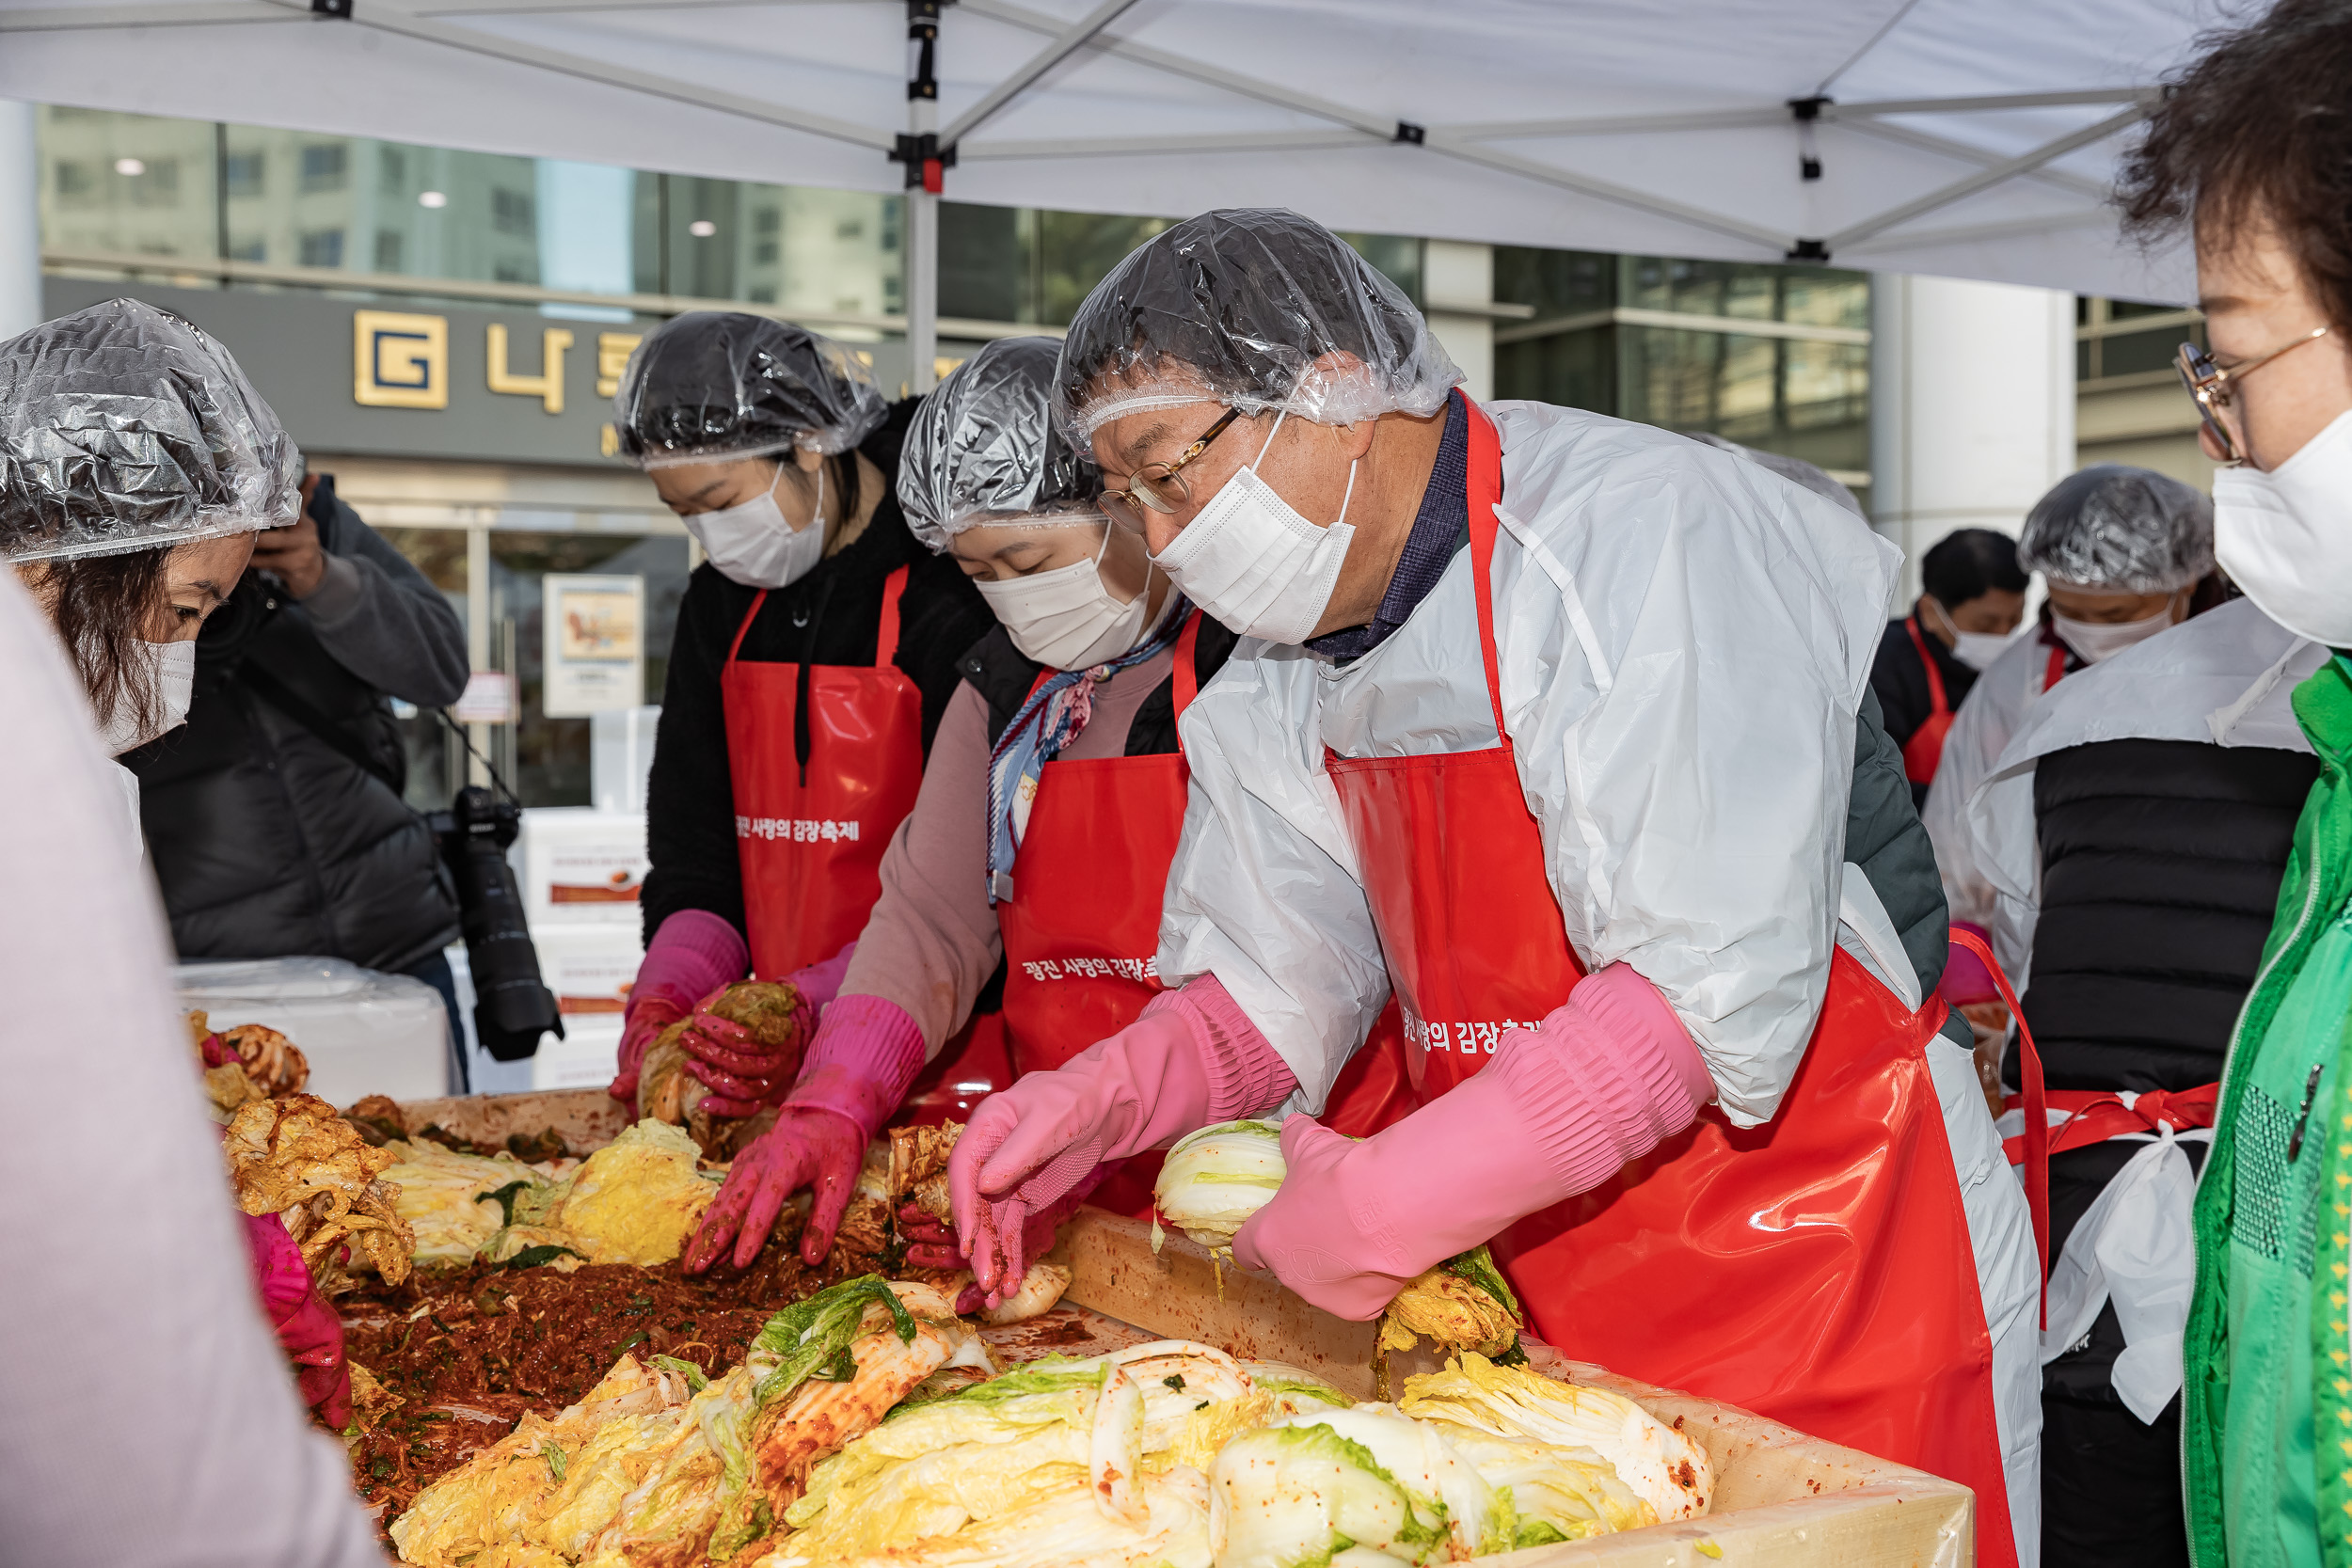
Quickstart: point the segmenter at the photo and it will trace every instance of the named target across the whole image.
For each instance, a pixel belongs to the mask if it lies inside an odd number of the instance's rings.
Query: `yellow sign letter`
[[[547,414],[559,415],[564,411],[564,356],[574,341],[571,331],[550,327],[542,331],[542,372],[535,376],[514,373],[508,369],[508,332],[502,324],[490,324],[487,328],[487,383],[490,392],[539,397]]]
[[[449,402],[447,321],[441,316],[359,309],[354,313],[354,401],[362,405],[445,410]]]

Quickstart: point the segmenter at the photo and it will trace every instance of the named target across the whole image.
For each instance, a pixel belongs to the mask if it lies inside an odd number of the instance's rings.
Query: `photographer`
[[[456,1089],[466,1084],[453,975],[441,950],[459,934],[458,902],[425,822],[403,801],[406,757],[387,698],[440,707],[458,697],[469,671],[463,625],[442,593],[335,495],[331,474],[305,477],[303,513],[293,526],[262,531],[246,572],[199,640],[194,698],[185,726],[123,758],[142,781],[142,822],[183,960],[320,955],[426,980],[449,1004]]]

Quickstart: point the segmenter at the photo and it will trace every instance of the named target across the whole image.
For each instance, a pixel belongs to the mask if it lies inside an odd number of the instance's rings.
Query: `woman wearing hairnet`
[[[1474,406],[1413,307],[1333,234],[1287,212],[1217,212],[1175,226],[1128,257],[1078,311],[1059,362],[1058,395],[1106,472],[1106,497],[1184,593],[1244,638],[1183,722],[1193,787],[1159,933],[1162,981],[1230,998],[1241,1022],[1178,1069],[1167,1042],[1136,1024],[981,1104],[949,1166],[957,1226],[983,1288],[1007,1289],[1024,1222],[1091,1171],[1206,1115],[1198,1096],[1170,1116],[1177,1072],[1257,1085],[1252,1111],[1284,1113],[1285,1182],[1234,1240],[1235,1256],[1343,1317],[1370,1320],[1419,1272],[1489,1238],[1544,1338],[1631,1375],[1702,1391],[1975,1486],[1985,1561],[2032,1556],[2036,1430],[2033,1237],[1963,1045],[1938,1035],[1945,936],[1930,853],[1866,687],[1896,561],[1857,518],[1759,467],[1667,433],[1537,404]],[[1394,989],[1420,1108],[1361,1143],[1311,1120]]]
[[[0,725],[8,735],[5,861],[14,880],[0,924],[0,982],[9,997],[0,1063],[18,1081],[55,1067],[63,1042],[107,1085],[15,1119],[0,1157],[0,1317],[20,1341],[0,1377],[0,1560],[65,1565],[203,1560],[286,1566],[380,1562],[339,1447],[309,1430],[292,1388],[331,1426],[350,1421],[341,1327],[277,1215],[235,1215],[215,1139],[204,1127],[168,986],[168,937],[130,810],[103,775],[135,795],[135,780],[103,761],[170,730],[185,714],[196,634],[245,569],[257,531],[294,520],[301,459],[278,421],[223,349],[184,321],[137,301],[115,299],[0,341],[0,546],[17,580],[0,584]]]
[[[1921,815],[1935,848],[1951,921],[1983,938],[1993,924],[1994,894],[1974,856],[1962,819],[1969,797],[1992,768],[2037,700],[2067,675],[2113,656],[2186,619],[2197,585],[2214,569],[2212,504],[2200,491],[2150,469],[2099,464],[2060,480],[2029,512],[2017,547],[2020,567],[2043,573],[2048,598],[2037,634],[2020,638],[1988,667],[1957,711]],[[1974,959],[1956,960],[1942,989],[1953,1006],[1998,1004],[1992,979]],[[2024,954],[1994,947],[2004,968],[2023,963]]]
[[[956,1035],[1000,958],[1005,963],[1003,1060],[980,1058],[986,1041],[949,1070],[960,1091],[1057,1066],[1145,1015],[1179,1036],[1233,1026],[1231,1002],[1201,988],[1165,993],[1152,968],[1163,886],[1183,822],[1186,774],[1176,728],[1200,686],[1224,664],[1235,636],[1200,613],[1151,563],[1141,536],[1113,526],[1100,502],[1101,471],[1057,429],[1051,406],[1057,341],[1027,337],[994,341],[956,370],[922,405],[910,428],[897,489],[916,538],[969,575],[998,621],[957,665],[962,679],[941,722],[914,807],[881,864],[882,891],[777,1127],[740,1154],[688,1253],[690,1269],[708,1266],[732,1240],[739,1266],[754,1259],[784,1201],[803,1185],[818,1193],[808,1230],[830,1239],[849,1200],[866,1140],[897,1111],[915,1076]],[[1346,1089],[1359,1132],[1376,1125],[1385,1096],[1403,1092],[1394,1039],[1384,1056],[1367,1052]],[[1239,1114],[1254,1086],[1218,1081],[1199,1085],[1209,1120]],[[1139,1171],[1093,1198],[1137,1213],[1149,1203],[1150,1180]],[[959,1268],[947,1234],[921,1243],[913,1260]]]
[[[141,302],[119,298],[48,323],[0,345],[0,547],[56,627],[81,677],[107,754],[119,756],[183,723],[192,694],[197,634],[243,573],[259,531],[293,523],[299,506],[300,453],[224,349],[184,321]],[[135,801],[135,776],[119,768],[124,788]]]
[[[825,1006],[878,892],[882,851],[915,800],[925,750],[956,682],[953,659],[986,629],[985,609],[954,567],[917,548],[891,489],[913,400],[887,407],[865,366],[838,345],[797,326],[740,312],[690,312],[662,325],[633,351],[614,400],[621,452],[643,468],[706,552],[679,607],[648,789],[648,874],[641,892],[646,951],[631,993],[612,1096],[633,1105],[644,1049],[664,1027],[692,1016],[684,1042],[710,1115],[748,1117],[789,1090],[787,1063],[765,1055],[741,1028],[697,1007],[744,975],[798,983],[813,1009]]]

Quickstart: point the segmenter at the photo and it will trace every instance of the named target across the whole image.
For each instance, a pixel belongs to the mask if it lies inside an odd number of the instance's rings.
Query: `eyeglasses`
[[[2225,417],[2233,407],[2232,386],[2253,371],[2296,348],[2329,334],[2324,325],[2283,346],[2233,367],[2222,368],[2215,362],[2208,352],[2193,343],[2183,342],[2176,353],[2175,367],[2187,391],[2199,408],[2203,426],[2222,451],[2224,463],[2234,466],[2247,460],[2244,446]]]
[[[1180,471],[1196,459],[1242,414],[1234,407],[1224,414],[1171,462],[1148,464],[1127,477],[1126,488],[1106,488],[1101,496],[1113,521],[1134,531],[1143,528],[1146,509],[1168,515],[1189,502],[1189,490]]]

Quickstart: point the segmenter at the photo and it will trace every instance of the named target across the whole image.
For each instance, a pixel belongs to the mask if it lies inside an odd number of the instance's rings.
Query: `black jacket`
[[[2193,741],[2122,739],[2072,747],[2040,758],[2034,775],[2035,806],[2042,865],[2041,911],[2033,940],[2028,988],[2020,1000],[2052,1087],[2071,1089],[2185,1089],[2217,1079],[2234,1022],[2252,982],[2273,915],[2296,817],[2318,770],[2309,753],[2265,748],[2227,748]]]
[[[1931,713],[1931,695],[1925,667],[1911,636],[1908,616],[1888,623],[1875,656],[1868,683],[1878,698],[1885,732],[1899,753]],[[1959,660],[1936,637],[1923,629],[1921,636],[1944,685],[1947,708],[1955,714],[1979,673]],[[1915,807],[1924,804],[1928,785],[1911,784]]]
[[[957,660],[994,621],[984,602],[951,557],[934,555],[911,536],[894,492],[898,451],[916,400],[904,400],[861,448],[890,487],[860,537],[789,587],[771,592],[743,638],[738,657],[750,661],[871,666],[875,659],[885,578],[901,564],[913,567],[900,605],[901,627],[897,663],[921,692],[925,753],[959,678]],[[743,930],[745,916],[720,677],[733,641],[758,594],[706,563],[692,572],[678,611],[647,794],[649,871],[640,894],[645,941],[649,942],[669,914],[684,909],[707,910]]]
[[[441,593],[335,497],[325,480],[310,507],[330,560],[329,576],[306,602],[294,603],[272,578],[249,571],[203,627],[188,723],[121,759],[140,777],[142,821],[181,958],[187,959],[321,955],[391,973],[410,969],[458,937],[456,898],[425,824],[403,800],[405,755],[386,695],[437,707],[456,699],[468,673],[463,625]]]

